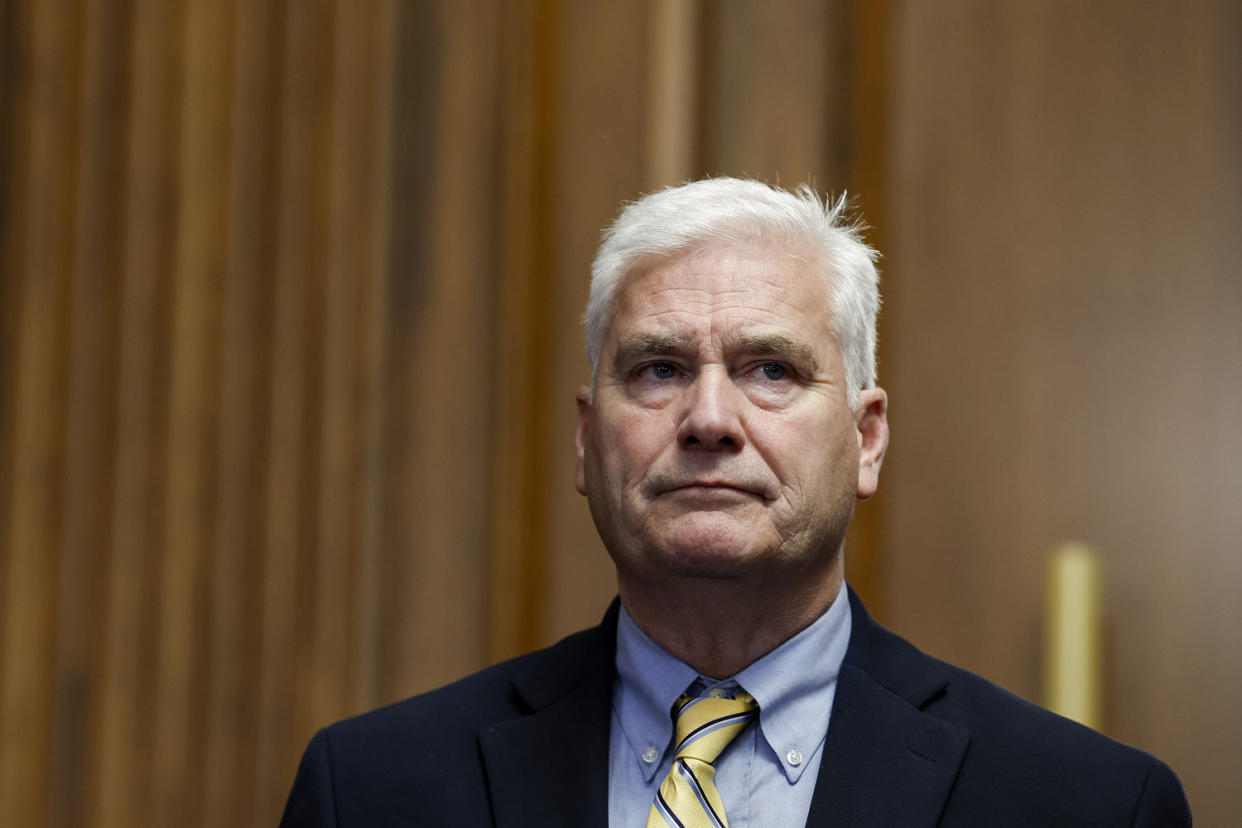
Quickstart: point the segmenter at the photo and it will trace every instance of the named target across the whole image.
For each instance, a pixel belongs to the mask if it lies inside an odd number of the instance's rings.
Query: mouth
[[[690,481],[663,489],[659,494],[672,494],[681,493],[706,495],[734,493],[746,495],[764,500],[768,499],[762,489],[751,484],[712,479]]]

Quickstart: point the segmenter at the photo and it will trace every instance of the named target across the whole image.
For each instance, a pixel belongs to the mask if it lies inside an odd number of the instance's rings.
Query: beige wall
[[[893,395],[895,443],[882,495],[859,511],[850,543],[850,577],[881,617],[935,652],[961,661],[1029,696],[1038,684],[1039,555],[1061,536],[1082,536],[1106,549],[1110,616],[1109,731],[1167,756],[1181,773],[1204,825],[1242,808],[1224,776],[1238,687],[1236,524],[1238,384],[1225,381],[1242,311],[1236,279],[1240,63],[1229,41],[1239,22],[1227,3],[1203,2],[1135,15],[1119,5],[666,0],[629,4],[558,0],[423,3],[269,0],[0,0],[0,825],[273,825],[306,739],[329,720],[419,691],[594,621],[613,592],[610,567],[572,483],[573,390],[586,376],[578,323],[595,238],[624,198],[685,177],[725,172],[855,191],[887,258],[881,372]]]

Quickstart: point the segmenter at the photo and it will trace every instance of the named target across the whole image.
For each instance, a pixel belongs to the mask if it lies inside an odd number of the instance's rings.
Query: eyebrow
[[[749,335],[743,334],[732,341],[735,348],[758,354],[767,354],[780,357],[790,362],[814,372],[819,370],[818,362],[811,347],[806,344],[779,334],[759,334]]]
[[[638,332],[628,337],[619,343],[616,352],[618,361],[625,359],[632,359],[638,357],[669,354],[684,351],[693,344],[691,336],[673,334],[669,335]]]

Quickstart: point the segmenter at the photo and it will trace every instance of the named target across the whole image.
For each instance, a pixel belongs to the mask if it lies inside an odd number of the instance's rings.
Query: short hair
[[[669,257],[703,244],[760,241],[802,246],[818,257],[818,265],[830,281],[830,324],[843,360],[849,406],[856,405],[858,392],[876,384],[876,322],[880,301],[875,261],[880,254],[863,240],[864,224],[850,217],[846,197],[825,201],[806,183],[792,192],[757,181],[723,177],[700,180],[654,192],[626,205],[611,226],[604,231],[591,271],[590,297],[583,319],[593,388],[603,345],[619,286],[635,267],[651,257]]]

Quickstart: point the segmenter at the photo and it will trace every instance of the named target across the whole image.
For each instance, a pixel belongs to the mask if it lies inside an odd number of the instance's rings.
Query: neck
[[[776,578],[769,573],[757,577],[721,578],[680,578],[673,580],[646,581],[619,573],[618,582],[622,603],[635,622],[656,644],[706,677],[721,680],[735,675],[807,627],[828,609],[839,593],[844,575],[843,558],[839,551],[826,572],[818,574],[800,573],[794,579]]]

